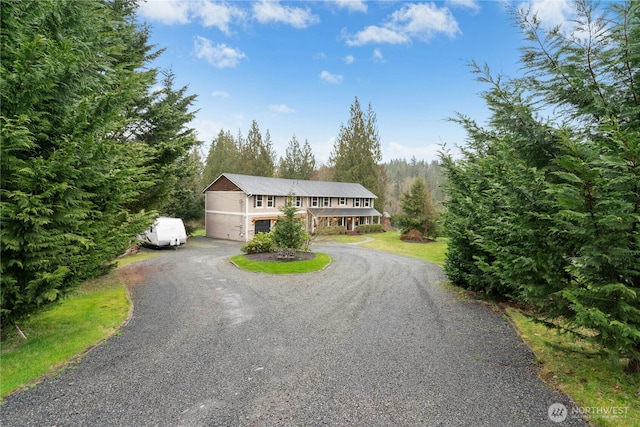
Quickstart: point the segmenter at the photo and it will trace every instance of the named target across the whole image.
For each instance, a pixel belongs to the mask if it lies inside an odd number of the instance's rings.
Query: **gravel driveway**
[[[551,421],[547,412],[551,403],[560,402],[570,406],[569,399],[543,384],[537,377],[533,357],[501,315],[476,302],[462,301],[436,284],[446,278],[439,267],[414,259],[341,244],[315,245],[314,250],[329,253],[334,261],[323,271],[301,275],[276,276],[239,271],[227,258],[239,253],[240,244],[200,238],[183,247],[129,267],[144,275],[143,282],[133,287],[134,315],[121,332],[90,352],[82,361],[31,389],[9,396],[0,408],[2,426],[500,426],[586,425],[571,416],[560,425]]]

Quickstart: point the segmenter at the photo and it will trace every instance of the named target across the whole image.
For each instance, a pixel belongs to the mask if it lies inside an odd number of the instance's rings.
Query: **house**
[[[314,234],[319,226],[343,226],[348,231],[355,231],[359,224],[380,224],[381,215],[374,207],[375,195],[360,184],[352,183],[301,180],[273,178],[224,173],[203,190],[205,197],[205,224],[206,236],[216,238],[240,241],[250,241],[257,232],[268,232],[282,214],[280,209],[290,195],[295,196],[295,203],[298,208],[298,216],[304,219],[306,230]]]

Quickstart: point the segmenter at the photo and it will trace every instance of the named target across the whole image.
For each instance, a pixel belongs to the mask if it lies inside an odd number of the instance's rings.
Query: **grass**
[[[399,232],[388,231],[383,233],[373,233],[362,236],[348,236],[344,235],[336,236],[330,236],[330,239],[342,243],[354,243],[364,241],[366,236],[374,239],[373,241],[360,244],[362,247],[395,253],[420,259],[443,266],[446,257],[447,239],[439,239],[435,242],[425,243],[416,243],[401,241]]]
[[[53,306],[32,316],[19,325],[28,340],[21,339],[15,330],[3,331],[3,338],[0,344],[0,366],[1,370],[0,393],[2,397],[60,367],[66,362],[112,334],[117,330],[127,317],[129,310],[129,302],[125,290],[115,271],[107,276],[83,283],[74,293]]]
[[[533,321],[521,311],[513,308],[507,308],[506,313],[519,331],[521,336],[534,352],[540,367],[540,377],[555,388],[570,396],[579,407],[595,412],[612,411],[617,407],[618,416],[593,414],[583,415],[586,421],[595,426],[640,427],[640,375],[632,375],[624,373],[622,363],[616,355],[603,351],[594,345],[568,333],[562,333]]]
[[[70,360],[115,333],[128,316],[130,305],[118,269],[105,276],[84,283],[59,303],[31,316],[19,325],[28,340],[21,339],[16,330],[3,328],[0,344],[0,397],[4,397],[14,391],[39,379],[44,375],[54,372]],[[141,252],[116,260],[119,269],[132,263],[161,255],[161,252]]]
[[[310,260],[290,261],[283,262],[275,261],[257,261],[249,259],[244,255],[232,256],[231,261],[235,263],[240,268],[251,271],[272,274],[289,274],[306,273],[321,270],[331,262],[331,258],[327,254],[315,252],[316,257]]]

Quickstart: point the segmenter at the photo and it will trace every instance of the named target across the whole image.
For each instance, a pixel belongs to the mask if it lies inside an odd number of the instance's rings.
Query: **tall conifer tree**
[[[575,2],[576,18],[571,29],[543,29],[538,18],[520,10],[514,15],[528,43],[520,60],[528,71],[519,79],[494,78],[487,68],[475,67],[475,71],[490,88],[483,96],[492,113],[488,129],[461,115],[456,120],[467,130],[469,140],[460,158],[442,157],[448,177],[447,228],[450,239],[445,269],[453,281],[467,287],[518,300],[530,306],[544,319],[578,334],[587,329],[586,337],[614,351],[628,362],[629,371],[640,372],[640,220],[640,85],[637,78],[640,74],[640,4],[636,2],[612,3],[601,9],[589,0]],[[554,111],[554,117],[544,120],[543,111]]]
[[[376,116],[370,103],[365,114],[362,110],[357,96],[350,108],[350,116],[347,126],[341,125],[339,133],[330,156],[330,161],[334,169],[333,180],[340,182],[358,182],[371,191],[377,196],[376,205],[378,209],[383,210],[386,184],[386,171],[380,163],[382,159],[381,149]]]

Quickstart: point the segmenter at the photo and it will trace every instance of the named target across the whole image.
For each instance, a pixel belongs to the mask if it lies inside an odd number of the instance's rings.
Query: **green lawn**
[[[624,374],[622,362],[613,354],[600,350],[592,344],[568,333],[563,334],[531,320],[519,310],[507,308],[506,313],[519,331],[522,338],[532,349],[540,366],[540,378],[571,397],[578,406],[585,408],[596,408],[595,412],[613,411],[615,407],[620,416],[592,414],[584,418],[594,426],[636,427],[640,426],[640,375]]]
[[[72,358],[114,333],[125,320],[129,310],[129,303],[126,292],[119,279],[117,273],[113,272],[105,277],[84,283],[74,294],[64,299],[58,304],[30,317],[19,325],[28,340],[21,339],[14,329],[6,330],[3,324],[3,338],[0,344],[0,396],[4,396],[22,386],[29,383],[54,370]]]
[[[27,340],[20,338],[16,330],[3,325],[2,336],[0,343],[0,397],[3,397],[20,387],[30,383],[48,373],[53,372],[74,357],[108,337],[118,330],[127,317],[130,306],[126,291],[117,269],[106,276],[83,283],[78,289],[58,303],[20,322],[19,326],[26,336]],[[119,269],[134,262],[161,255],[161,252],[143,252],[116,260]]]
[[[272,274],[287,274],[306,273],[321,270],[331,262],[331,258],[327,254],[315,252],[316,257],[310,260],[290,261],[283,262],[277,261],[257,261],[249,259],[244,255],[232,256],[231,261],[235,263],[240,268],[251,271]]]
[[[327,236],[323,236],[322,239],[330,240],[342,243],[355,243],[365,241],[367,237],[375,239],[373,241],[359,244],[363,247],[395,253],[403,255],[422,259],[428,262],[434,263],[443,266],[446,257],[447,241],[446,237],[439,239],[435,242],[425,243],[414,243],[401,241],[399,232],[388,231],[383,233],[373,233],[362,235],[353,236],[347,235]]]

